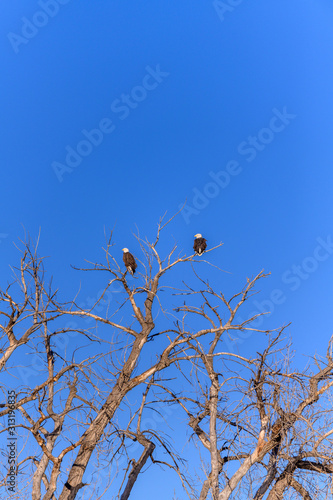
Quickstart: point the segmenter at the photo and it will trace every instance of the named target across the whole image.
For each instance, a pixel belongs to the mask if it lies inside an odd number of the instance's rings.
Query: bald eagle
[[[127,270],[130,274],[134,275],[137,265],[135,260],[133,256],[126,247],[122,250],[123,252],[123,260]]]
[[[200,256],[206,250],[207,246],[206,239],[202,237],[202,235],[198,233],[193,237],[195,238],[193,248],[196,254]]]

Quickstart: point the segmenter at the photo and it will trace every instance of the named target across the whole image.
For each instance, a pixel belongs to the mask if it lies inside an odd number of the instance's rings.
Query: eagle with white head
[[[122,249],[123,253],[123,260],[127,270],[133,276],[137,267],[137,264],[133,255],[129,252],[128,248],[124,248]]]
[[[207,240],[201,236],[203,235],[199,233],[194,236],[194,239],[195,237],[193,248],[195,252],[198,256],[201,256],[203,254],[207,247]]]

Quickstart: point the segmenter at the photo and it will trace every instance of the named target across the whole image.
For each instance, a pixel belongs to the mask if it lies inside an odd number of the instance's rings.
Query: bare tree
[[[137,278],[129,277],[113,254],[113,233],[106,241],[104,264],[92,262],[78,269],[84,273],[93,272],[105,277],[107,282],[98,296],[87,309],[78,297],[68,302],[60,301],[51,284],[46,285],[43,261],[31,243],[25,243],[19,269],[15,271],[14,282],[1,292],[2,340],[1,367],[8,378],[26,354],[40,360],[35,378],[16,388],[15,403],[3,402],[1,415],[6,416],[13,409],[22,416],[17,427],[27,441],[17,460],[18,473],[26,478],[26,489],[20,492],[20,498],[68,500],[76,498],[79,491],[82,498],[100,498],[111,489],[113,497],[126,500],[135,489],[137,478],[151,465],[173,470],[189,498],[220,500],[243,494],[248,498],[279,498],[287,488],[292,488],[305,498],[310,484],[323,492],[324,482],[319,477],[330,475],[332,465],[330,455],[331,417],[328,405],[333,365],[330,350],[325,360],[316,360],[316,371],[292,371],[284,354],[289,351],[282,341],[284,328],[269,333],[252,326],[260,313],[241,322],[236,321],[240,308],[244,308],[258,281],[267,276],[262,272],[247,281],[243,289],[228,299],[198,276],[196,256],[180,253],[176,245],[162,258],[158,249],[162,232],[174,217],[167,221],[160,220],[155,240],[151,242],[136,235],[143,257],[140,261],[142,271]],[[149,415],[160,413],[171,405],[185,414],[189,423],[179,420],[178,429],[186,440],[186,428],[190,429],[191,444],[203,458],[201,470],[192,470],[183,458],[181,449],[172,441],[173,428],[167,436],[164,425],[154,430],[149,424]],[[234,331],[262,334],[263,351],[251,358],[221,349],[224,336],[232,337]],[[184,265],[192,266],[194,283],[181,290],[175,282],[174,268],[180,277]],[[118,285],[118,301],[107,302],[109,290]],[[103,481],[98,486],[93,477],[103,470]],[[3,488],[9,474],[4,463]],[[201,266],[211,265],[204,257],[200,257]],[[170,300],[178,302],[173,311],[169,309]],[[204,254],[218,251],[221,243]]]
[[[200,479],[201,485],[195,497],[201,499],[225,500],[231,498],[246,498],[275,500],[283,498],[286,490],[291,489],[303,498],[331,498],[330,482],[333,469],[332,443],[333,425],[332,399],[333,373],[332,345],[330,341],[325,359],[313,358],[313,366],[301,371],[292,371],[288,345],[282,344],[284,327],[275,332],[268,332],[267,349],[250,359],[235,353],[220,351],[220,334],[216,331],[209,344],[188,338],[188,347],[194,354],[192,361],[194,366],[192,378],[193,390],[190,394],[179,394],[159,384],[168,396],[162,400],[169,404],[178,404],[188,417],[188,423],[198,446],[209,452],[209,459],[202,463],[206,478]],[[184,313],[199,315],[211,322],[220,320],[216,299],[226,306],[232,316],[236,316],[238,307],[245,301],[254,282],[264,276],[260,274],[228,302],[222,294],[217,294],[208,284],[199,292],[204,300],[201,309],[186,304],[181,309]],[[245,324],[237,326],[243,331]],[[180,367],[181,377],[185,370]],[[190,295],[199,293],[191,290]],[[236,304],[231,306],[235,298]]]

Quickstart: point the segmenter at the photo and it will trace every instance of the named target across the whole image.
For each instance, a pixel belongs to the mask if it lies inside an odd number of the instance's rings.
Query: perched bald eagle
[[[195,238],[193,248],[196,254],[200,256],[206,250],[207,246],[206,239],[201,236],[203,235],[199,234],[197,234],[193,237]]]
[[[133,256],[126,247],[122,250],[123,252],[123,260],[128,272],[129,272],[133,275],[134,275],[137,265],[135,260]]]

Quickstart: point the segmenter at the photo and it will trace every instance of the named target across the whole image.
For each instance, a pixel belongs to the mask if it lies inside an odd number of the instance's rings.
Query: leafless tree
[[[194,498],[220,500],[244,498],[275,500],[285,498],[286,491],[290,490],[291,498],[331,498],[331,475],[333,471],[332,441],[333,427],[332,395],[333,375],[332,342],[330,342],[325,359],[313,358],[313,364],[302,371],[292,370],[289,347],[283,337],[284,327],[277,331],[266,332],[266,350],[249,359],[234,352],[221,352],[221,338],[219,330],[214,333],[207,345],[196,339],[188,338],[188,353],[193,352],[192,360],[193,366],[192,380],[193,390],[186,394],[173,391],[165,385],[157,384],[167,397],[160,396],[164,403],[179,405],[188,417],[188,425],[198,447],[209,454],[201,467],[206,477],[199,476],[199,486]],[[214,324],[221,321],[218,302],[226,306],[233,317],[237,316],[237,309],[247,296],[255,281],[264,276],[260,274],[249,282],[241,293],[227,301],[222,293],[216,293],[207,283],[199,293],[203,298],[201,309],[185,304],[181,309],[186,315],[191,314],[199,315]],[[180,378],[186,371],[180,367]],[[191,290],[187,295],[199,294]],[[245,324],[237,326],[243,331]],[[231,304],[236,298],[236,306]]]
[[[332,465],[330,456],[331,416],[329,403],[333,364],[330,349],[325,360],[315,360],[316,371],[293,371],[285,355],[290,351],[284,343],[284,329],[268,332],[255,328],[254,323],[261,313],[238,323],[237,316],[240,308],[244,308],[258,281],[267,277],[263,272],[247,280],[243,289],[228,299],[199,276],[197,257],[180,253],[175,244],[163,258],[159,249],[161,235],[173,218],[168,221],[160,220],[155,240],[151,242],[136,235],[142,251],[139,277],[129,277],[113,254],[113,234],[106,240],[105,263],[88,262],[86,266],[77,268],[83,273],[98,273],[104,281],[103,289],[87,308],[78,297],[68,302],[60,301],[59,294],[46,280],[43,259],[38,256],[37,245],[25,242],[19,268],[14,270],[14,280],[0,294],[2,339],[0,365],[3,375],[2,389],[4,394],[1,414],[5,419],[13,409],[20,415],[15,428],[27,442],[17,458],[18,475],[27,479],[17,498],[64,500],[79,498],[101,498],[111,492],[113,497],[126,500],[134,490],[137,479],[150,465],[171,469],[179,480],[188,498],[222,500],[244,494],[246,498],[280,498],[289,487],[305,498],[313,498],[313,489],[328,491],[323,477],[329,477]],[[173,436],[173,430],[164,414],[171,407],[185,414],[187,422],[180,418],[176,435],[190,428],[190,444],[203,459],[201,470],[191,470]],[[224,337],[232,338],[234,332],[262,335],[263,351],[250,358],[222,348]],[[16,386],[15,404],[6,402],[8,382],[19,366],[30,366],[29,378]],[[194,283],[180,290],[174,269],[180,277],[184,265],[192,266]],[[167,424],[153,428],[149,424],[152,413]],[[4,460],[2,488],[6,488],[8,465]],[[117,300],[108,301],[110,289],[117,285]],[[205,256],[200,258],[201,266],[210,266]],[[220,244],[204,253],[219,252]],[[170,300],[177,302],[173,310],[169,310]],[[39,360],[33,367],[27,360]],[[5,423],[2,435],[9,429]],[[6,457],[4,445],[1,453]]]

